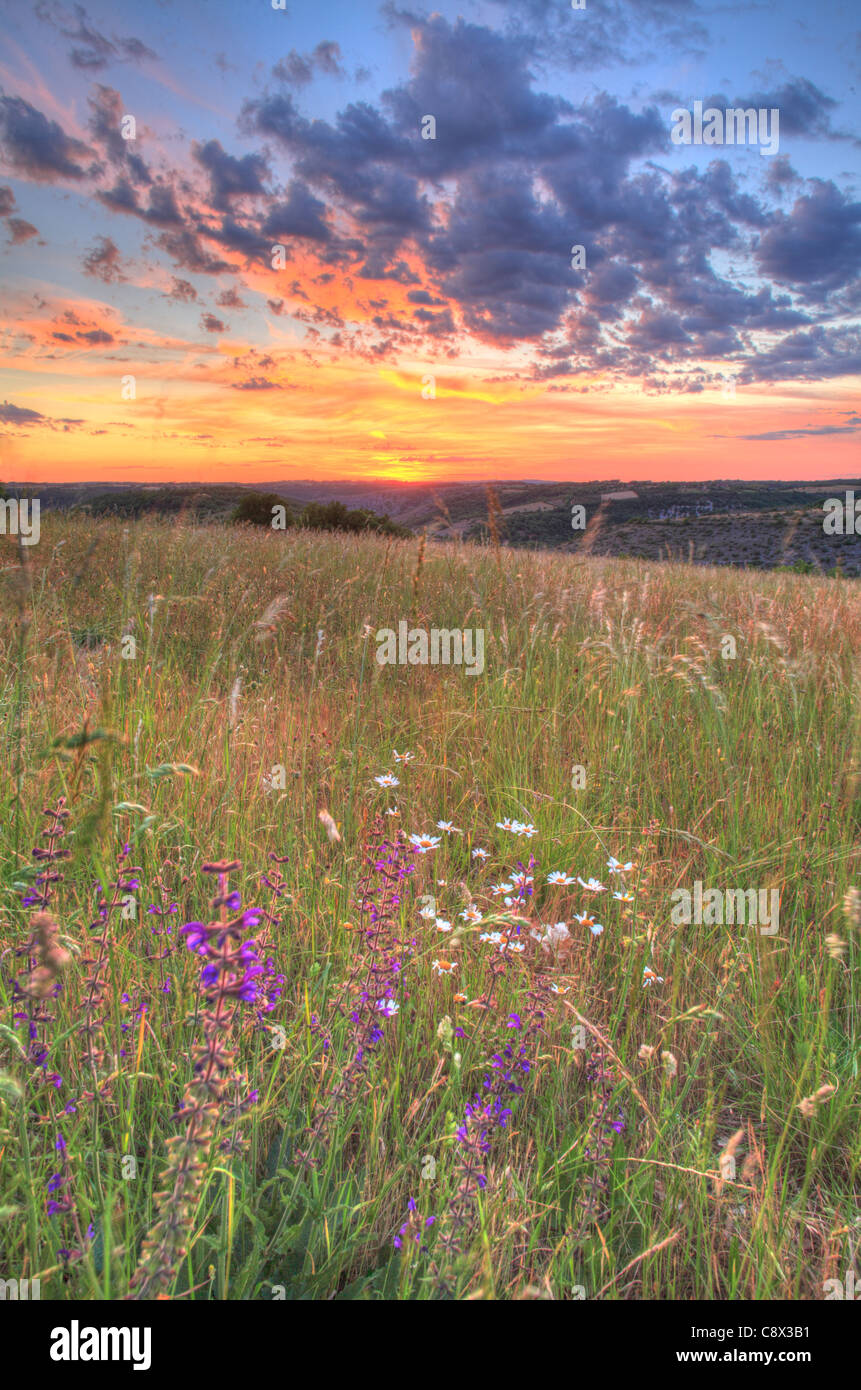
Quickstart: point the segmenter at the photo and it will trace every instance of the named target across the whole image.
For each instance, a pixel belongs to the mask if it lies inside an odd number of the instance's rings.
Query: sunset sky
[[[250,481],[376,477],[401,480],[811,478],[858,475],[861,422],[861,204],[858,186],[861,23],[852,3],[695,4],[690,0],[536,0],[459,0],[426,10],[341,0],[177,0],[88,0],[87,5],[13,2],[0,4],[0,289],[2,352],[0,481]],[[764,156],[756,145],[674,145],[671,112],[696,103],[779,109],[779,153]],[[571,268],[573,245],[585,247],[586,268]],[[421,137],[425,116],[436,120],[436,139]],[[134,117],[135,139],[122,138],[127,116]]]

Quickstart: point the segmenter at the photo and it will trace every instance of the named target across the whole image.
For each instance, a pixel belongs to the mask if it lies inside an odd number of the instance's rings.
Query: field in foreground
[[[858,1188],[859,746],[861,595],[857,581],[304,534],[48,517],[23,570],[11,542],[0,549],[0,713],[6,738],[0,806],[0,1276],[41,1279],[42,1298],[230,1298],[822,1298],[824,1279],[845,1277],[861,1236]],[[376,630],[409,627],[484,630],[485,670],[377,663]],[[673,891],[707,888],[779,891],[779,928],[673,922]]]

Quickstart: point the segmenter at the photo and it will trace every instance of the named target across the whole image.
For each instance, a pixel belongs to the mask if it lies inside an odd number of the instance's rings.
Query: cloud
[[[122,270],[120,252],[118,247],[110,237],[96,237],[96,244],[85,255],[82,265],[85,274],[96,277],[107,284],[118,282],[127,279]]]
[[[5,96],[0,99],[0,135],[5,159],[13,169],[35,181],[55,181],[58,177],[76,180],[84,179],[88,172],[79,161],[92,155],[90,148],[82,142],[67,136],[58,123],[48,118],[22,98]]]
[[[156,239],[156,244],[168,254],[177,266],[192,272],[215,274],[231,269],[229,263],[211,255],[201,245],[197,236],[186,227],[172,232],[164,232]]]
[[[245,391],[256,391],[276,389],[282,389],[279,383],[273,381],[267,378],[259,376],[255,376],[245,381],[236,383],[232,383],[233,389]]]
[[[206,332],[220,334],[226,332],[226,326],[223,321],[210,313],[204,313],[200,320],[201,326]]]
[[[262,180],[269,175],[267,160],[261,155],[252,153],[238,158],[227,153],[218,140],[212,139],[203,144],[193,143],[192,148],[193,157],[210,175],[210,199],[212,206],[220,210],[228,210],[233,199],[243,196],[255,196],[263,194],[265,190]]]
[[[11,186],[0,186],[0,217],[6,217],[13,211],[16,205],[14,195]]]
[[[10,235],[10,244],[15,245],[23,243],[33,237],[38,235],[38,229],[28,221],[19,218],[9,217],[7,224]]]
[[[861,201],[850,201],[831,181],[813,180],[811,192],[798,198],[789,214],[777,213],[770,228],[763,235],[755,255],[761,272],[773,278],[777,283],[792,286],[809,300],[820,301],[831,292],[855,281],[861,272]]]
[[[0,422],[14,424],[27,424],[44,422],[47,417],[37,411],[17,406],[4,401],[0,406]]]
[[[109,37],[94,27],[83,5],[77,3],[74,7],[74,18],[68,15],[60,5],[51,6],[40,2],[35,8],[36,17],[57,30],[65,37],[71,40],[73,45],[68,54],[69,60],[74,67],[84,71],[99,71],[111,63],[133,62],[139,63],[147,59],[155,60],[158,56],[137,37]]]
[[[189,281],[174,276],[171,290],[167,293],[166,297],[176,302],[195,302],[198,298],[197,290]]]
[[[216,304],[221,307],[242,310],[248,307],[241,298],[235,288],[231,287],[218,295],[216,299]]]
[[[293,48],[286,57],[273,66],[272,75],[280,82],[288,86],[305,87],[312,81],[315,70],[329,76],[342,78],[346,75],[341,63],[341,52],[339,44],[332,41],[323,41],[317,45],[311,54],[301,55]]]
[[[123,119],[127,113],[120,94],[115,89],[97,83],[87,100],[90,110],[88,127],[96,144],[104,149],[106,156],[113,164],[124,166],[127,178],[135,185],[149,184],[152,180],[148,167],[136,149],[137,141],[123,138]]]
[[[737,437],[747,441],[778,441],[815,436],[824,436],[840,434],[854,433],[858,431],[859,424],[842,426],[828,425],[780,430],[750,435],[742,435]]]

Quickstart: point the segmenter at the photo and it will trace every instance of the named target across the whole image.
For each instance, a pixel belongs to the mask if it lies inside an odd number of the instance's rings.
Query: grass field
[[[858,581],[310,533],[48,517],[38,547],[0,547],[0,709],[5,739],[0,796],[0,1217],[0,1271],[41,1281],[42,1298],[171,1298],[815,1299],[853,1263],[859,1239],[859,781],[861,609]],[[377,630],[409,627],[484,630],[485,670],[377,663]],[[673,891],[704,888],[780,890],[779,928],[673,921]],[[234,936],[213,927],[182,935],[183,924],[236,921]],[[34,861],[33,846],[70,853]],[[422,853],[408,836],[440,840]]]

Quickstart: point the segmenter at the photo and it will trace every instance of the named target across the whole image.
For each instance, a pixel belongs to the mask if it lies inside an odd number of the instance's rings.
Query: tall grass
[[[257,954],[271,994],[236,1006],[216,1125],[202,1158],[167,1287],[176,1298],[815,1298],[852,1263],[858,1239],[858,908],[843,900],[858,878],[860,610],[858,582],[370,538],[47,517],[25,577],[11,544],[0,554],[0,712],[7,738],[0,803],[0,1193],[0,1275],[41,1278],[43,1298],[134,1296],[143,1240],[165,1214],[162,1183],[170,1139],[190,1127],[179,1108],[209,1034],[199,964],[179,928],[209,917],[204,861],[240,861],[230,885],[258,913]],[[403,619],[418,627],[485,629],[486,671],[377,664],[374,631]],[[773,937],[744,926],[673,925],[670,893],[698,879],[708,886],[780,889],[780,929]],[[381,860],[379,814],[392,845],[401,831],[440,836],[430,854],[394,852],[412,867],[386,908],[388,974],[378,1032],[357,1032],[356,1012],[377,1007],[368,909]],[[31,926],[37,847],[60,796],[69,812],[46,912],[54,915],[56,978],[43,998],[28,983],[40,965],[40,939]],[[582,890],[577,875],[618,889],[606,862],[629,861],[630,903]],[[534,855],[533,883],[506,906],[489,891]],[[565,920],[572,939],[544,952],[530,931]],[[507,1041],[530,1063],[521,1090],[510,1091]],[[504,1122],[475,1120],[475,1096],[506,1101]],[[531,840],[497,828],[507,817],[536,827]],[[599,936],[573,918],[589,908],[605,927]],[[353,1080],[357,1038],[375,1038]],[[327,836],[319,810],[333,816],[342,838]],[[460,916],[474,902],[484,921],[474,927]],[[576,882],[553,887],[546,876],[561,869]]]

